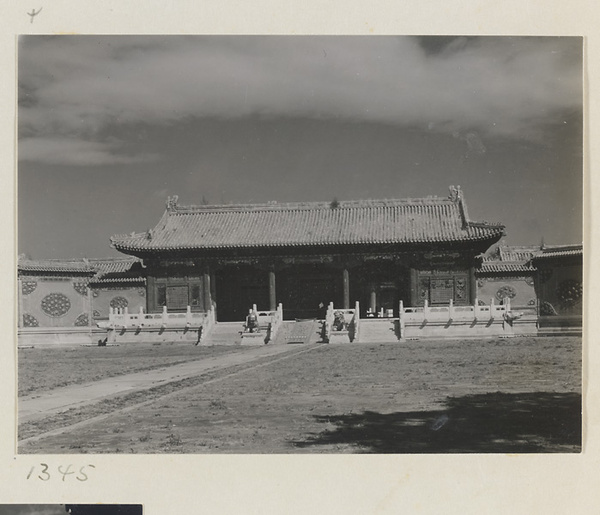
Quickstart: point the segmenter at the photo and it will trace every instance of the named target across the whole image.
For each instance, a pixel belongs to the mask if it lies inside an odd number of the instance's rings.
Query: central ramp
[[[375,318],[360,319],[360,327],[358,341],[361,343],[396,342],[399,340],[398,319],[384,318],[377,319]]]
[[[310,319],[306,320],[285,321],[282,326],[276,338],[275,343],[280,344],[303,344],[314,343],[318,341],[320,335],[318,331],[319,327],[319,322],[315,319]]]
[[[202,345],[237,345],[241,343],[241,335],[244,329],[244,325],[243,322],[217,322],[212,328],[206,339],[202,343]]]

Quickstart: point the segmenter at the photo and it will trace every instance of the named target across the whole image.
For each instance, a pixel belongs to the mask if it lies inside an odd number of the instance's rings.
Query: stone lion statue
[[[345,320],[344,315],[341,311],[335,311],[334,314],[334,318],[332,326],[333,330],[337,331],[341,331],[345,329],[346,328],[346,324]]]
[[[258,332],[259,327],[258,322],[258,318],[256,314],[251,309],[246,319],[246,331],[252,333]]]

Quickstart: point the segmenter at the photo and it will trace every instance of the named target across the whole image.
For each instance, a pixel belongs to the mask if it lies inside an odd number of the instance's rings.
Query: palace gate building
[[[263,310],[274,310],[281,302],[285,319],[323,318],[329,302],[346,309],[359,300],[361,318],[368,311],[398,314],[400,300],[405,306],[442,305],[474,305],[477,294],[476,269],[480,266],[482,254],[504,235],[504,225],[470,220],[462,190],[451,187],[449,196],[405,199],[319,202],[181,206],[176,197],[169,197],[165,212],[154,228],[145,232],[111,237],[111,245],[121,252],[141,259],[145,268],[147,312],[174,311],[207,311],[214,307],[218,321],[243,320],[253,303]]]

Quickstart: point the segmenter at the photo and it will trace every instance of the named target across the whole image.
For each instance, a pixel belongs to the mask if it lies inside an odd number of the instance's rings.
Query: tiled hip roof
[[[81,259],[55,259],[39,260],[19,259],[18,266],[19,273],[51,274],[78,275],[91,276],[90,281],[95,283],[106,282],[116,283],[121,282],[144,282],[145,280],[140,261],[136,258],[127,257],[127,258]]]
[[[539,246],[503,246],[498,249],[499,257],[501,261],[525,262],[530,260],[539,250]]]
[[[558,258],[574,256],[583,256],[583,245],[566,245],[560,246],[548,247],[543,249],[538,253],[534,257],[535,261],[543,259]]]
[[[141,266],[141,263],[138,259],[129,257],[124,259],[122,258],[94,259],[89,261],[93,264],[97,271],[96,275],[91,282],[95,284],[104,283],[141,283],[145,282],[144,271]]]
[[[95,258],[89,259],[90,265],[97,271],[97,275],[102,276],[106,274],[124,273],[130,271],[130,270],[134,264],[139,263],[138,259],[132,257],[120,258]]]
[[[146,284],[146,277],[102,277],[100,278],[94,278],[90,283],[95,285],[102,284],[113,284],[117,283],[122,284],[120,283],[135,284]]]
[[[36,260],[20,259],[18,263],[18,271],[23,272],[50,273],[78,274],[91,275],[95,273],[95,269],[87,262],[83,260],[50,259],[46,260]]]
[[[528,263],[519,263],[497,262],[483,262],[477,271],[477,273],[528,273],[535,272],[537,269]]]
[[[111,240],[114,247],[122,251],[139,251],[255,247],[273,247],[407,243],[449,242],[496,240],[503,234],[504,226],[499,224],[475,223],[466,219],[462,201],[437,198],[351,202],[344,202],[334,205],[319,203],[270,205],[172,207],[167,210],[155,228],[151,231],[125,236],[115,236]]]

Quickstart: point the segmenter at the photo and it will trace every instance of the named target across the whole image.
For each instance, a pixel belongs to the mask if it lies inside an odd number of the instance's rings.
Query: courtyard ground
[[[56,347],[49,345],[19,349],[18,360],[18,386],[19,396],[25,395],[69,385],[86,383],[101,379],[147,370],[153,370],[161,367],[242,351],[242,347],[226,346],[205,347],[176,343],[147,343],[100,347],[96,346]]]
[[[284,352],[233,366],[224,365],[196,376],[100,401],[19,427],[19,453],[326,453],[539,452],[579,452],[581,445],[581,338],[573,337],[487,339],[483,340],[415,341],[396,343],[335,345],[288,345]],[[19,368],[34,360],[33,351]],[[121,359],[128,359],[125,347]]]

